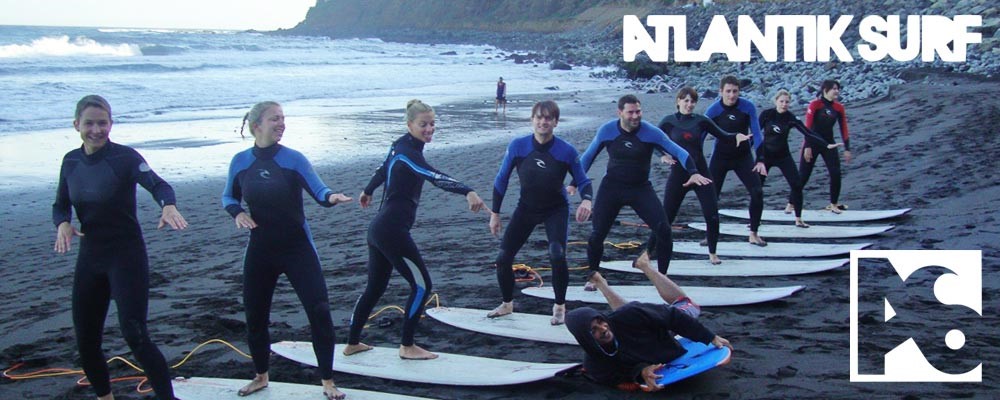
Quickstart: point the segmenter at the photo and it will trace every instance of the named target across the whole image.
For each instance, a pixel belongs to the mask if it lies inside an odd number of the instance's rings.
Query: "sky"
[[[281,28],[291,28],[303,20],[308,9],[316,4],[316,0],[0,0],[0,25],[81,26],[91,27],[195,29],[275,30]]]

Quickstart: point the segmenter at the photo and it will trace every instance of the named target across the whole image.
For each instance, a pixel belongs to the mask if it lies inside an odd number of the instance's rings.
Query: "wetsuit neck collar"
[[[280,149],[281,145],[277,143],[276,144],[263,148],[259,147],[255,145],[252,151],[255,157],[259,159],[272,159],[275,155]]]
[[[679,111],[675,113],[676,118],[679,120],[681,120],[690,119],[694,117],[694,115],[693,113],[689,114],[684,114]]]
[[[422,151],[424,147],[425,143],[417,139],[410,133],[405,133],[403,140],[410,144],[413,147],[420,151]]]
[[[550,137],[550,139],[548,142],[544,143],[539,142],[537,137],[533,133],[532,138],[532,143],[534,148],[541,151],[544,151],[552,147],[555,142],[555,138],[554,135]]]
[[[829,106],[836,102],[836,100],[831,101],[831,100],[826,99],[824,95],[823,97],[822,94],[819,98],[827,105]]]
[[[620,133],[630,135],[634,135],[638,133],[641,129],[641,125],[633,131],[629,131],[622,127],[620,120],[616,125]]]
[[[84,157],[84,160],[89,163],[93,163],[102,160],[108,152],[111,147],[115,145],[114,143],[108,140],[105,145],[98,149],[92,154],[87,154],[84,144],[80,148],[81,153]]]

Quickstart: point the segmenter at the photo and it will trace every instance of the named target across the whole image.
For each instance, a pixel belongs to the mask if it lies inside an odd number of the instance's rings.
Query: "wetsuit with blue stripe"
[[[796,217],[801,217],[803,202],[803,185],[788,146],[788,137],[793,128],[801,132],[812,147],[825,149],[829,143],[806,127],[795,115],[790,112],[778,113],[776,109],[772,108],[762,112],[759,119],[765,135],[764,144],[761,152],[765,161],[765,166],[769,171],[772,166],[777,166],[782,172],[790,188],[789,202],[793,205]],[[760,176],[762,186],[766,180],[766,176]]]
[[[672,254],[671,230],[662,206],[649,180],[650,162],[653,151],[658,150],[673,155],[688,172],[697,173],[696,165],[685,150],[672,141],[659,128],[643,121],[635,132],[629,132],[621,127],[620,120],[616,119],[608,122],[601,126],[592,142],[581,157],[581,163],[585,171],[589,170],[595,158],[603,149],[607,149],[609,157],[606,173],[595,198],[592,215],[593,230],[588,241],[588,261],[590,270],[597,270],[603,255],[603,245],[613,223],[622,207],[629,205],[652,231],[661,244],[655,252],[660,273],[666,273]]]
[[[328,291],[314,243],[303,210],[303,189],[323,207],[333,207],[327,200],[333,191],[325,185],[306,158],[299,152],[279,144],[275,144],[266,148],[254,147],[236,154],[231,161],[228,178],[222,197],[223,208],[234,218],[246,210],[240,204],[245,201],[249,209],[249,214],[258,227],[251,229],[244,257],[244,286],[243,295],[248,335],[248,342],[256,373],[262,374],[268,371],[271,338],[268,330],[272,300],[279,275],[285,274],[303,305],[310,324],[313,346],[321,379],[332,379],[332,367],[335,338],[328,297]]]
[[[173,188],[151,170],[139,153],[132,148],[110,142],[88,156],[82,148],[71,151],[63,157],[56,198],[52,208],[53,222],[56,226],[71,221],[73,208],[81,225],[80,248],[75,268],[72,297],[72,314],[77,343],[83,368],[98,397],[111,393],[109,372],[102,346],[103,328],[111,300],[115,300],[121,331],[129,347],[144,370],[157,397],[163,399],[174,399],[166,361],[156,345],[151,342],[147,328],[149,277],[148,257],[141,229],[136,217],[136,183],[150,192],[160,207],[176,204]]]
[[[846,111],[841,103],[821,97],[812,101],[808,106],[805,122],[805,126],[813,131],[829,143],[835,143],[833,132],[833,126],[839,123],[844,150],[850,152],[849,132],[847,122]],[[799,171],[803,187],[807,184],[817,159],[822,157],[827,167],[830,177],[830,202],[838,205],[841,188],[841,170],[839,152],[836,148],[832,149],[816,146],[811,141],[805,144],[811,147],[813,156],[811,161],[805,161],[804,157],[800,158]]]
[[[724,146],[735,147],[734,135],[723,130],[706,116],[698,114],[682,114],[678,113],[664,117],[659,126],[672,140],[689,153],[689,158],[697,167],[697,172],[713,180],[703,154],[703,144],[707,134],[711,134]],[[719,233],[719,222],[717,196],[714,184],[683,186],[690,178],[691,172],[675,163],[671,168],[671,173],[666,182],[663,205],[668,224],[673,224],[684,197],[692,188],[696,192],[707,227],[707,239],[710,254],[715,254]],[[650,247],[656,247],[656,237],[650,237]]]
[[[375,189],[384,184],[383,201],[379,211],[369,226],[367,240],[369,256],[367,286],[357,302],[352,317],[348,344],[360,344],[360,336],[372,310],[387,288],[393,268],[409,283],[411,292],[407,302],[402,334],[402,346],[414,345],[413,337],[425,305],[431,294],[432,286],[430,275],[410,234],[410,230],[414,223],[424,181],[428,181],[440,188],[449,192],[466,195],[473,190],[468,186],[436,170],[427,163],[423,155],[424,143],[407,133],[392,144],[390,152],[383,163],[377,170],[364,190],[365,194],[371,196]]]
[[[569,277],[565,251],[568,240],[569,202],[564,186],[564,178],[570,173],[583,201],[592,199],[592,185],[580,163],[577,151],[567,142],[557,137],[541,145],[532,134],[513,140],[508,147],[495,180],[492,207],[493,213],[499,213],[512,171],[516,167],[520,184],[520,197],[503,237],[497,259],[497,277],[504,303],[513,300],[514,278],[512,267],[514,258],[537,225],[544,223],[549,245],[549,254],[553,272],[553,284],[556,304],[564,304]]]
[[[737,104],[730,106],[725,105],[721,99],[710,105],[705,113],[706,117],[713,120],[719,127],[728,132],[745,134],[752,133],[752,144],[745,142],[733,147],[730,142],[716,141],[709,166],[717,196],[721,193],[728,171],[734,171],[750,195],[749,211],[751,232],[757,232],[760,224],[763,207],[763,193],[759,175],[753,171],[754,163],[763,161],[760,147],[764,140],[758,121],[756,107],[749,101],[738,97]],[[751,146],[757,154],[756,161],[751,152]]]

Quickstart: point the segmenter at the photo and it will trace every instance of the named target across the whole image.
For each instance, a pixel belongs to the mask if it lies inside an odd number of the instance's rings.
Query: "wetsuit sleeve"
[[[71,201],[69,197],[69,190],[65,175],[67,174],[66,159],[64,158],[60,172],[55,201],[52,207],[52,218],[53,224],[57,227],[64,222],[70,222],[72,217],[72,212]]]
[[[317,203],[325,207],[331,207],[334,205],[327,200],[333,192],[322,180],[306,157],[300,153],[294,153],[293,167],[300,179],[300,183],[314,199]],[[290,150],[283,147],[282,151]]]
[[[573,180],[573,185],[576,186],[582,200],[593,200],[593,192],[592,183],[584,169],[580,161],[580,157],[575,157],[570,166],[570,170]]]
[[[711,119],[706,116],[702,119],[700,124],[703,131],[709,133],[717,139],[735,143],[735,134],[727,132],[720,127]],[[758,130],[759,133],[759,127]]]
[[[839,121],[839,125],[844,146],[844,151],[850,151],[849,140],[849,133],[847,121],[846,110],[841,103],[834,103],[835,110],[839,113],[840,117]]]
[[[459,181],[435,169],[428,164],[424,158],[422,153],[416,152],[408,152],[409,154],[398,153],[395,157],[395,161],[402,162],[422,178],[437,187],[449,192],[465,195],[473,191],[471,188]]]
[[[805,119],[805,123],[804,123],[807,128],[812,129],[814,124],[814,116],[818,109],[822,107],[821,101],[817,99],[810,102],[807,108]]]
[[[750,125],[750,129],[752,136],[752,147],[755,152],[761,152],[759,147],[763,144],[764,138],[761,130],[761,126],[757,117],[757,110],[752,102],[744,100],[742,103],[744,106],[744,112],[749,115]]]
[[[175,193],[172,187],[152,170],[142,156],[135,152],[134,156],[138,162],[130,168],[133,181],[137,183],[151,193],[154,199],[161,208],[170,205],[176,205]]]
[[[661,129],[650,124],[648,127],[651,128],[648,132],[652,144],[661,151],[671,155],[680,163],[689,174],[698,174],[699,172],[693,160],[687,151],[670,139]]]
[[[492,208],[490,209],[495,213],[499,213],[508,186],[511,173],[516,165],[514,161],[515,153],[515,141],[512,141],[508,146],[494,181],[493,188]]]
[[[762,126],[766,126],[771,117],[771,109],[767,109],[758,116],[758,127]],[[765,155],[763,150],[755,151],[755,162],[765,162]],[[763,137],[763,133],[761,136]],[[761,142],[763,143],[763,139]]]
[[[605,138],[611,136],[607,131],[609,124],[606,124],[599,128],[592,142],[581,156],[580,161],[584,171],[587,172],[591,167],[596,156],[603,150]],[[611,125],[611,128],[615,129],[617,128]]]
[[[384,163],[378,167],[363,191],[364,194],[371,196],[374,192],[374,190],[380,186],[385,182],[386,178],[386,162],[382,162]]]
[[[584,361],[584,369],[587,375],[597,382],[601,384],[612,386],[631,380],[628,374],[630,371],[624,370],[616,363],[612,361],[604,361],[588,355]]]
[[[238,161],[240,156],[238,153],[231,162],[225,187],[222,196],[222,204],[225,210],[234,218],[241,213],[246,211],[241,205],[242,197],[242,190],[236,177],[241,169]]]
[[[798,118],[794,118],[792,126],[801,132],[809,143],[814,146],[821,146],[824,148],[830,144],[825,139],[818,135],[810,129],[805,126]]]
[[[710,105],[706,110],[704,114],[708,119],[713,119],[721,114],[724,110],[719,99]]]

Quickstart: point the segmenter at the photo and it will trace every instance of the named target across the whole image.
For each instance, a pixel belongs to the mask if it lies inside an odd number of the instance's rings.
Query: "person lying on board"
[[[700,314],[700,307],[684,294],[683,290],[666,276],[651,268],[647,254],[643,253],[634,263],[652,282],[660,295],[668,304],[659,304],[628,302],[610,288],[599,272],[594,272],[589,279],[605,297],[613,310],[605,314],[589,307],[584,307],[573,310],[566,315],[566,325],[585,352],[584,369],[589,377],[600,383],[611,385],[631,382],[638,383],[644,391],[656,391],[663,388],[655,382],[661,377],[655,372],[665,364],[683,355],[686,350],[674,339],[675,334],[706,344],[710,343],[718,348],[732,346],[728,340],[715,334],[696,319]]]

